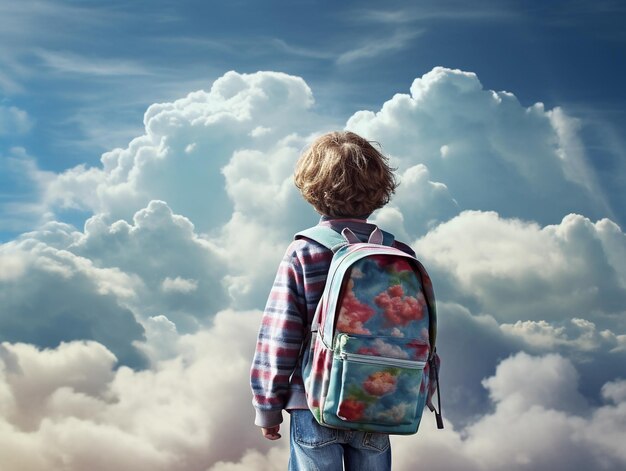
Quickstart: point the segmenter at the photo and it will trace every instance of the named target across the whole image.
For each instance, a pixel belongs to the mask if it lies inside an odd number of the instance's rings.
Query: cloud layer
[[[379,111],[359,111],[348,120],[347,127],[382,143],[385,150],[395,157],[401,170],[407,169],[419,163],[426,165],[434,182],[442,182],[461,210],[473,209],[494,210],[502,216],[536,220],[542,223],[554,222],[573,211],[595,218],[609,214],[596,178],[586,164],[584,150],[577,136],[578,123],[558,108],[547,110],[541,102],[524,108],[512,93],[484,90],[475,74],[441,68],[436,68],[413,82],[409,94],[397,94],[383,105]],[[419,206],[413,212],[420,216]],[[440,218],[450,214],[444,211]]]
[[[273,72],[227,73],[205,91],[196,91],[175,102],[151,105],[144,116],[145,132],[123,147],[104,154],[98,167],[78,166],[54,175],[30,165],[22,172],[43,188],[37,208],[49,222],[0,246],[0,437],[1,469],[134,469],[203,470],[285,469],[288,441],[266,442],[253,425],[247,377],[260,316],[278,262],[293,233],[317,221],[292,184],[291,173],[301,151],[330,121],[317,110],[311,89],[301,78]],[[547,110],[540,102],[525,108],[512,94],[484,89],[474,73],[437,68],[414,81],[408,93],[393,96],[377,110],[357,112],[346,121],[346,127],[380,143],[396,168],[401,184],[392,202],[372,219],[413,246],[433,277],[439,302],[440,342],[446,430],[438,432],[428,414],[417,437],[394,438],[394,468],[406,471],[421,466],[445,470],[623,468],[626,400],[626,234],[613,221],[598,179],[588,168],[577,121],[558,108]],[[68,209],[91,213],[81,229],[62,221]]]

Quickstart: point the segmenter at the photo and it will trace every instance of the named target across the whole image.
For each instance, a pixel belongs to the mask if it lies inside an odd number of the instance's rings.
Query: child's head
[[[320,214],[333,217],[343,217],[366,216],[387,203],[394,192],[397,185],[392,170],[388,165],[387,158],[371,145],[369,141],[352,132],[332,132],[318,137],[302,155],[297,164],[294,177],[295,184],[300,190],[303,196]]]

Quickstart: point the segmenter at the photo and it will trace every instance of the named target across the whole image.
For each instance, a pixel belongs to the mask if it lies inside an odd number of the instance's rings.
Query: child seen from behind
[[[333,252],[313,240],[301,237],[290,244],[281,262],[264,312],[251,371],[251,383],[256,414],[255,424],[260,426],[264,438],[278,440],[283,409],[291,415],[289,470],[306,470],[315,469],[357,471],[382,471],[391,469],[391,453],[389,439],[387,434],[335,429],[319,425],[307,405],[302,376],[301,353],[324,287]],[[376,226],[366,221],[372,212],[387,204],[397,185],[386,157],[367,140],[354,133],[346,131],[328,133],[317,138],[298,160],[294,177],[295,183],[303,196],[321,216],[319,223],[340,233],[347,227],[362,241],[366,241]],[[392,246],[412,255],[413,251],[405,244],[395,241]]]

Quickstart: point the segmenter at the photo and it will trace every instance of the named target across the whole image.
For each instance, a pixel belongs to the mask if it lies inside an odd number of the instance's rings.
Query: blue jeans
[[[385,434],[338,430],[325,427],[318,424],[312,413],[308,410],[291,410],[289,471],[342,471],[345,463],[345,471],[382,471],[391,470],[391,453],[389,437]]]

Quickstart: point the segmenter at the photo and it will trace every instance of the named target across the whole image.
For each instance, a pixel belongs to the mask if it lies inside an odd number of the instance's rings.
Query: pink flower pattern
[[[362,325],[369,320],[375,313],[375,310],[366,304],[360,302],[356,297],[353,290],[354,286],[354,281],[350,280],[347,285],[345,294],[343,298],[337,323],[337,330],[344,333],[361,334],[368,334],[372,333]]]
[[[352,399],[348,399],[341,402],[337,412],[338,416],[351,421],[356,421],[362,418],[367,405],[363,402],[356,400]]]
[[[423,311],[424,301],[422,297],[418,299],[411,296],[404,296],[404,291],[401,285],[394,285],[378,295],[374,300],[377,306],[384,309],[384,315],[390,325],[397,325],[406,326],[410,322],[414,320],[419,320],[423,318]]]
[[[365,391],[371,395],[379,397],[392,392],[396,390],[397,378],[387,371],[379,371],[370,375],[363,384]]]

